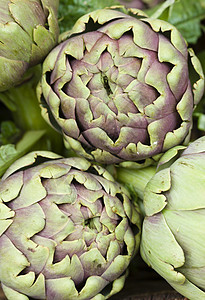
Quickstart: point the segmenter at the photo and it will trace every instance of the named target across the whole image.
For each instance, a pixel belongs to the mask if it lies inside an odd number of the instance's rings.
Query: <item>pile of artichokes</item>
[[[89,0],[90,10],[87,14],[77,8],[79,4],[84,5],[84,1],[50,0],[2,0],[0,4],[0,98],[1,102],[0,127],[0,271],[1,286],[6,299],[89,300],[108,299],[122,290],[129,275],[129,267],[133,262],[134,272],[138,272],[137,254],[178,292],[191,300],[205,300],[204,252],[205,246],[204,226],[205,222],[205,131],[200,129],[204,115],[204,73],[205,55],[198,58],[195,52],[205,51],[199,42],[196,46],[183,36],[182,30],[172,15],[183,5],[184,0],[148,1],[110,1],[96,9],[96,3]],[[71,7],[76,5],[76,14],[82,14],[71,26],[66,23]]]

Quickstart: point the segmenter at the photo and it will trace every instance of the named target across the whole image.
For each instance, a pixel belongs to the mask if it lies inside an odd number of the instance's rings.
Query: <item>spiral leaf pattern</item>
[[[0,193],[1,197],[0,208],[1,231],[0,236],[0,278],[5,295],[10,299],[15,299],[23,295],[25,300],[29,297],[36,299],[91,299],[97,295],[101,295],[101,299],[106,299],[123,287],[127,268],[139,247],[140,223],[140,217],[136,206],[130,200],[129,194],[125,188],[114,181],[112,177],[106,170],[99,166],[90,164],[87,160],[80,158],[60,158],[56,155],[44,153],[30,153],[12,165],[3,178],[0,185]],[[47,161],[38,164],[38,160],[46,157]]]
[[[84,16],[77,21],[72,30],[62,37],[66,40],[58,45],[48,56],[44,63],[42,80],[38,92],[44,117],[57,129],[62,131],[66,143],[79,154],[102,163],[120,163],[128,161],[142,161],[161,153],[180,143],[187,142],[192,124],[192,113],[195,105],[203,93],[203,74],[200,67],[195,67],[198,78],[195,88],[199,93],[195,100],[193,88],[189,79],[188,61],[189,53],[185,41],[175,27],[161,20],[148,18],[142,11],[132,9],[128,12],[133,15],[127,15],[116,10],[106,9],[96,11]]]

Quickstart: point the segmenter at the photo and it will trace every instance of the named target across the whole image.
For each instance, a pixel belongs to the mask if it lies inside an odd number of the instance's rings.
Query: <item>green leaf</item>
[[[157,6],[157,10],[148,10],[147,13],[153,17],[162,19],[176,26],[188,43],[196,44],[197,40],[201,36],[202,32],[202,28],[201,21],[205,19],[205,0],[175,0],[173,4],[171,0],[166,0],[161,6]]]
[[[45,133],[45,131],[44,130],[41,130],[37,131],[29,131],[24,134],[22,138],[16,145],[16,147],[14,144],[10,144],[4,145],[0,147],[0,176],[2,176],[8,167],[16,160],[32,149],[36,142],[40,140]]]
[[[147,10],[146,13],[153,18],[159,18],[163,20],[168,21],[169,15],[169,10],[170,6],[174,4],[175,2],[175,0],[167,0],[161,4],[157,5],[152,8]]]
[[[0,129],[1,133],[0,134],[0,146],[2,145],[11,144],[9,143],[14,143],[18,140],[19,140],[21,132],[12,121],[4,121],[1,123],[1,127]]]
[[[189,44],[190,43],[195,44],[200,36],[201,36],[201,20],[205,19],[205,7],[204,0],[194,1],[196,0],[181,0],[177,2],[175,2],[175,3],[169,17],[169,22],[175,25],[182,34]]]
[[[93,0],[61,0],[59,6],[59,23],[60,31],[63,32],[68,30],[71,29],[74,24],[77,20],[79,18],[83,15],[95,10],[107,7],[114,5],[118,5],[120,4],[118,1],[114,0],[97,0],[99,1]]]

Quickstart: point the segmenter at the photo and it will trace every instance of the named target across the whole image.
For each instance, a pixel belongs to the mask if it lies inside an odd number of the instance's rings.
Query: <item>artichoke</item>
[[[1,72],[0,87],[0,91],[6,90],[12,86],[18,84],[25,72],[29,67],[37,64],[43,60],[48,53],[57,43],[59,33],[57,16],[58,4],[59,0],[1,0],[0,7],[0,66]]]
[[[149,162],[158,155],[178,144],[188,142],[192,125],[192,113],[195,106],[202,97],[204,88],[204,77],[200,63],[191,49],[188,50],[184,39],[175,27],[164,21],[147,17],[142,11],[135,9],[128,9],[126,14],[114,9],[100,9],[83,16],[77,21],[72,30],[61,35],[62,42],[50,52],[43,64],[43,73],[38,89],[38,96],[44,117],[53,127],[62,132],[67,148],[71,147],[76,153],[88,159],[107,164],[114,163],[128,165],[144,161]],[[189,80],[188,62],[197,75],[197,79],[193,86]]]
[[[169,150],[164,156],[158,166],[159,170],[152,178],[147,185],[144,192],[144,204],[146,216],[143,223],[141,247],[141,254],[144,260],[163,277],[179,292],[190,300],[201,300],[205,299],[205,278],[204,274],[205,258],[205,235],[204,235],[205,221],[205,137],[201,137],[192,143],[179,155],[182,149],[177,151],[179,157],[175,160],[172,153],[175,150]]]
[[[124,5],[126,7],[141,9],[144,9],[156,6],[159,3],[163,1],[161,0],[119,0],[120,4]]]
[[[127,267],[139,247],[140,225],[140,217],[136,203],[131,203],[127,190],[113,180],[112,176],[104,169],[97,165],[91,165],[86,159],[77,157],[63,158],[51,152],[41,151],[30,153],[16,161],[5,173],[0,183],[0,279],[4,293],[8,299],[45,299],[49,300],[58,299],[107,299],[122,288],[127,274]]]

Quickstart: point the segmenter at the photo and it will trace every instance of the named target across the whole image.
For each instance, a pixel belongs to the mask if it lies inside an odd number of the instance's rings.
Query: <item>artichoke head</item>
[[[192,143],[184,150],[182,148],[173,155],[173,149],[167,152],[161,159],[159,166],[159,170],[148,183],[145,189],[144,196],[144,204],[146,216],[143,223],[141,246],[141,253],[144,260],[163,277],[180,293],[191,300],[201,300],[205,299],[205,278],[204,273],[205,267],[205,233],[204,235],[205,222],[205,137],[202,137]],[[177,158],[173,163],[174,155]]]
[[[0,5],[0,68],[1,72],[0,87],[0,92],[4,91],[13,86],[18,84],[21,81],[24,74],[28,68],[41,62],[49,52],[57,43],[59,33],[57,16],[58,6],[58,0],[1,0]]]
[[[39,151],[38,153],[32,152],[16,161],[5,173],[0,184],[0,279],[4,292],[8,299],[27,299],[31,298],[52,300],[53,299],[107,299],[122,288],[127,274],[127,269],[139,246],[140,226],[140,215],[136,204],[131,203],[127,190],[113,180],[112,176],[104,169],[97,165],[92,165],[86,160],[82,158],[63,158],[53,153]]]
[[[62,42],[50,52],[43,64],[43,72],[40,84],[38,88],[38,95],[44,117],[53,127],[62,132],[66,145],[85,158],[107,164],[117,163],[128,166],[131,162],[150,160],[154,157],[179,144],[188,142],[192,125],[192,114],[195,106],[202,97],[204,88],[204,79],[201,66],[193,51],[187,49],[186,42],[175,27],[164,21],[147,17],[144,12],[136,9],[128,9],[127,14],[115,9],[100,9],[83,16],[79,19],[71,30],[61,36]],[[197,80],[194,85],[190,82],[188,64],[190,59],[191,68],[195,70]]]

